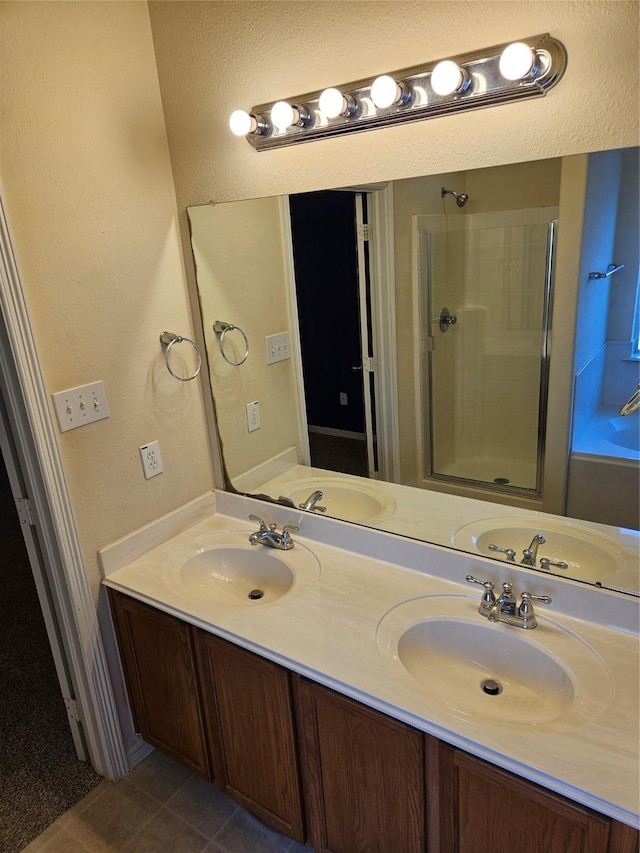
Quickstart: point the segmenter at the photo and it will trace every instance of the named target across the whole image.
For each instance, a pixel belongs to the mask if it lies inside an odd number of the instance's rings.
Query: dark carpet
[[[0,853],[18,853],[59,816],[86,795],[101,779],[89,765],[77,759],[32,574],[3,463],[0,458]]]
[[[314,432],[310,431],[309,436],[311,460],[311,467],[364,477],[368,477],[367,450],[366,441]]]

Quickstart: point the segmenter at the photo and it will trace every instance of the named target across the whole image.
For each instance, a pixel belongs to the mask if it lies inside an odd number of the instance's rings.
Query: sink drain
[[[491,679],[487,679],[481,682],[481,687],[484,692],[489,695],[499,695],[502,691],[502,685],[498,681]]]
[[[264,591],[259,589],[254,589],[248,593],[248,598],[251,600],[257,600],[261,599],[264,595]]]

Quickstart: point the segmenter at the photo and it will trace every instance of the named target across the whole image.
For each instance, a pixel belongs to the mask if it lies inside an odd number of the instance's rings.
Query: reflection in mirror
[[[230,488],[266,495],[314,512],[638,595],[639,412],[618,413],[638,384],[638,149],[588,154],[588,170],[570,169],[559,159],[395,181],[391,183],[190,208],[189,219],[211,383]],[[220,320],[241,328],[249,340],[249,356],[238,366],[246,346],[239,332],[226,336],[224,358],[213,325]],[[566,358],[570,380],[552,389],[549,379],[552,361]],[[565,407],[571,433],[548,418],[548,395]],[[553,444],[567,449],[567,466],[545,466],[545,451]],[[563,327],[553,325],[554,299],[563,303]],[[582,222],[581,239],[574,238],[562,222]],[[608,277],[591,277],[590,272],[607,271],[611,262],[624,267]],[[561,277],[555,270],[560,252],[563,260]],[[548,495],[567,495],[561,506]]]

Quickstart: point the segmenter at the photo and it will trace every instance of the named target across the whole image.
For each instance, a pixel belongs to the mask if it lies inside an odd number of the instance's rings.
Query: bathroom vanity
[[[103,551],[101,557],[135,723],[144,740],[218,786],[279,831],[320,851],[437,851],[540,851],[634,853],[638,844],[637,644],[633,630],[637,602],[611,592],[591,589],[522,569],[503,570],[488,561],[368,531],[354,554],[358,530],[342,522],[305,518],[289,551],[248,544],[256,523],[246,521],[249,512],[272,510],[257,501],[218,495],[218,511],[176,533],[157,529]],[[538,628],[526,631],[485,620],[478,611],[482,589],[464,582],[469,569],[478,577],[514,583],[514,591],[551,594],[554,603],[538,608]],[[472,657],[487,674],[503,679],[503,695],[483,695],[475,682],[466,695],[466,634],[481,651]],[[278,526],[297,521],[301,514],[277,508]],[[542,692],[523,704],[519,688]],[[452,697],[447,681],[462,683],[460,694]],[[523,672],[508,672],[507,660],[515,660]],[[439,661],[428,659],[434,647]],[[603,596],[593,609],[592,596]]]

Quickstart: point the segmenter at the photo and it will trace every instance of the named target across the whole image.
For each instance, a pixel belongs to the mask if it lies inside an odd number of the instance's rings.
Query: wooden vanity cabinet
[[[178,619],[110,589],[109,594],[124,672],[136,727],[146,741],[207,780],[212,779],[205,739],[202,705],[191,630],[190,626]]]
[[[300,779],[290,672],[278,665],[208,633],[194,629],[196,637],[196,650],[204,700],[204,710],[215,780],[224,791],[281,832],[301,842],[305,840]]]
[[[426,836],[425,803],[425,769],[422,733],[381,713],[301,677],[298,681],[298,720],[311,842],[318,853],[418,853],[425,850]]]
[[[429,802],[430,850],[440,853],[511,853],[589,853],[635,853],[638,849],[638,834],[635,830],[474,757],[428,737],[427,746],[430,766],[437,770],[437,784],[432,785]]]
[[[226,792],[280,832],[305,842],[305,816],[311,842],[319,853],[514,853],[638,853],[638,831],[476,758],[439,740],[202,630],[110,589],[109,594],[136,726],[146,741],[206,779],[212,779]]]

